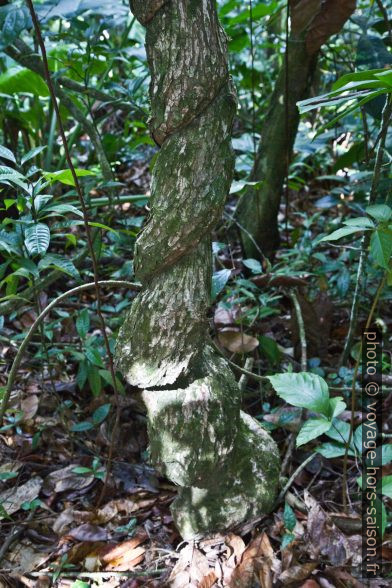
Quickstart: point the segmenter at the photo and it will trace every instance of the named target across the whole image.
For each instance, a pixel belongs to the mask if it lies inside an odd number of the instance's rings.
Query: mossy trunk
[[[356,8],[356,0],[290,0],[291,16],[291,32],[288,47],[288,67],[284,64],[279,73],[261,132],[261,137],[250,179],[254,181],[262,181],[262,185],[256,189],[249,189],[240,202],[237,215],[241,226],[246,230],[242,232],[243,245],[247,257],[258,257],[260,248],[264,255],[271,256],[279,246],[278,216],[284,184],[292,154],[299,123],[299,113],[296,103],[309,96],[313,75],[316,69],[317,55],[320,48],[332,35],[338,32]]]
[[[236,96],[228,73],[226,39],[218,21],[214,0],[131,0],[131,8],[136,17],[146,28],[146,47],[151,76],[151,133],[160,148],[154,167],[151,188],[151,214],[137,241],[135,256],[135,273],[143,288],[125,319],[117,340],[116,351],[117,366],[131,384],[142,389],[148,415],[151,460],[159,471],[180,487],[172,509],[174,520],[184,538],[221,530],[271,509],[275,496],[279,471],[278,450],[269,435],[251,418],[240,411],[240,392],[227,363],[215,353],[209,342],[207,314],[210,303],[212,266],[211,231],[221,215],[232,177],[234,159],[231,144],[231,130],[236,107]]]

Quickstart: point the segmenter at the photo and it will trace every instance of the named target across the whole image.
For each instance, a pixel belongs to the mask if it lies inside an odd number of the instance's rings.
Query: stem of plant
[[[90,282],[92,283],[83,284],[65,292],[52,301],[39,315],[31,326],[27,333],[16,354],[10,370],[6,387],[0,409],[0,420],[3,418],[8,405],[14,382],[25,351],[33,335],[44,319],[53,308],[66,298],[82,291],[96,287],[96,282]],[[110,280],[99,281],[97,286],[102,287],[110,286],[113,287],[125,287],[139,290],[140,288],[139,284],[126,281]]]
[[[364,273],[364,265],[366,260],[370,237],[367,232],[362,239],[361,250],[357,272],[356,283],[352,305],[350,316],[350,324],[340,364],[344,365],[347,361],[351,348],[356,329],[359,303],[362,287],[362,281]],[[374,204],[377,194],[380,178],[386,140],[389,124],[392,114],[392,95],[390,94],[386,100],[385,106],[383,110],[380,138],[377,149],[372,182],[369,198],[369,205]]]
[[[354,369],[351,393],[351,413],[349,437],[345,446],[345,452],[343,462],[342,502],[344,510],[347,511],[347,493],[346,495],[347,483],[348,454],[353,435],[354,423],[356,407],[356,382],[361,359],[363,340],[361,339],[359,350]],[[373,303],[368,316],[364,330],[366,330],[370,327],[376,307],[386,282],[387,274],[385,273],[380,283],[373,301]]]
[[[88,247],[92,262],[97,305],[97,312],[109,364],[109,369],[111,376],[113,389],[116,401],[116,416],[112,431],[112,442],[119,423],[120,414],[119,411],[119,395],[116,378],[113,359],[106,330],[105,321],[101,309],[101,303],[98,273],[98,266],[89,225],[88,210],[85,203],[83,193],[71,157],[56,95],[49,68],[45,44],[43,40],[39,23],[32,0],[26,0],[29,9],[37,39],[41,52],[45,78],[57,118],[61,138],[67,161],[79,199],[83,214],[83,219],[86,232]],[[110,473],[113,450],[113,443],[111,443],[109,448],[108,465],[106,471],[106,476],[102,490],[97,503],[101,501],[106,491],[108,477]]]

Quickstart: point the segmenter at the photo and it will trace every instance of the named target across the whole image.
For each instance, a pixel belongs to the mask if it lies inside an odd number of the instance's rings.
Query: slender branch
[[[293,483],[295,479],[299,474],[314,458],[317,454],[318,453],[313,453],[303,462],[300,465],[295,471],[289,479],[280,493],[276,501],[274,508],[275,511],[275,509],[280,503],[284,498],[286,493],[289,489]]]
[[[362,282],[364,271],[364,266],[367,255],[367,250],[370,240],[369,231],[362,238],[360,258],[359,259],[354,295],[351,309],[349,330],[347,336],[341,359],[341,365],[345,364],[348,358],[351,348],[356,329],[360,296],[362,287]],[[369,205],[373,204],[376,200],[381,173],[386,140],[389,124],[392,114],[392,95],[388,95],[383,111],[380,135],[380,140],[377,149],[376,157],[372,182],[369,199]]]
[[[82,291],[96,287],[96,282],[83,284],[65,292],[53,300],[39,315],[31,326],[19,348],[14,359],[10,370],[6,387],[0,410],[0,420],[2,419],[6,411],[19,366],[20,366],[24,353],[36,330],[41,324],[44,319],[53,308],[66,298]],[[98,287],[106,286],[115,287],[127,287],[137,290],[141,289],[139,285],[128,281],[110,280],[98,281]]]
[[[363,339],[361,338],[359,350],[354,369],[353,376],[351,394],[351,413],[349,437],[345,446],[345,452],[343,462],[343,472],[342,495],[342,501],[344,509],[347,510],[347,497],[346,493],[347,483],[348,457],[349,448],[353,437],[356,403],[356,382],[358,374],[362,351]],[[369,328],[372,321],[375,310],[387,279],[387,275],[385,272],[383,278],[380,283],[373,301],[373,303],[368,316],[364,330],[365,331]]]
[[[301,346],[301,368],[304,373],[307,369],[307,348],[305,327],[301,307],[298,298],[295,292],[291,290],[290,297],[293,303],[296,315],[299,330],[299,334]]]

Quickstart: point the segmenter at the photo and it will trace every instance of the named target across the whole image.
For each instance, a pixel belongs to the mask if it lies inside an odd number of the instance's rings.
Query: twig
[[[362,281],[364,270],[364,266],[370,239],[369,233],[366,233],[362,238],[360,258],[359,259],[354,295],[351,309],[349,329],[346,340],[341,359],[341,365],[345,364],[349,355],[356,328],[357,322],[359,303],[362,286]],[[389,124],[392,114],[392,95],[388,95],[383,111],[380,135],[380,140],[377,149],[376,157],[372,182],[369,198],[369,204],[375,204],[380,178],[383,159],[386,140]]]
[[[7,408],[13,385],[24,353],[29,343],[37,328],[51,310],[64,299],[85,290],[96,287],[96,281],[78,286],[62,294],[55,299],[44,309],[31,326],[19,348],[11,366],[5,391],[2,401],[0,411],[0,420],[2,419]],[[140,290],[140,285],[126,281],[112,280],[107,280],[105,281],[99,281],[97,286],[125,287]]]
[[[343,462],[343,472],[342,495],[342,501],[344,509],[347,510],[347,479],[348,453],[353,435],[356,406],[356,383],[362,352],[363,340],[361,339],[358,354],[353,374],[351,397],[351,413],[349,437],[345,446],[345,452]],[[380,297],[385,285],[387,277],[385,272],[383,278],[380,283],[373,301],[373,303],[368,316],[364,330],[365,331],[369,328],[373,318],[374,313]]]
[[[242,393],[245,391],[248,380],[250,376],[247,374],[243,373],[240,378],[238,384],[239,389]],[[251,373],[252,373],[251,370],[253,366],[254,362],[254,361],[253,357],[248,357],[245,362],[245,369]]]
[[[313,453],[303,462],[300,465],[295,471],[289,479],[280,493],[275,503],[274,508],[275,509],[280,503],[284,498],[286,493],[289,489],[300,472],[313,460],[316,455],[318,455],[317,453]]]
[[[119,395],[116,379],[113,358],[106,329],[105,321],[102,313],[99,283],[99,277],[98,266],[89,224],[88,212],[79,180],[74,166],[71,157],[54,87],[49,68],[45,44],[42,37],[40,26],[34,7],[32,0],[26,0],[29,9],[37,39],[41,52],[45,78],[56,114],[67,163],[70,170],[83,213],[83,218],[89,251],[92,262],[96,297],[96,305],[98,318],[100,323],[101,331],[108,359],[109,367],[116,404],[116,412],[115,421],[113,426],[111,443],[109,447],[108,465],[106,469],[105,479],[101,493],[98,499],[99,504],[106,490],[107,483],[110,472],[113,449],[113,444],[116,430],[120,420]]]
[[[290,297],[292,300],[295,309],[298,326],[299,330],[299,334],[301,345],[301,368],[304,373],[307,369],[307,352],[306,335],[304,322],[301,308],[296,294],[293,289],[290,293]]]
[[[25,529],[24,526],[14,526],[10,533],[7,536],[3,544],[0,549],[0,563],[2,562],[11,546],[23,533]],[[24,524],[24,525],[31,521],[33,517],[35,511],[31,510]]]
[[[75,578],[82,577],[94,579],[109,579],[115,576],[121,576],[131,578],[154,576],[161,575],[169,570],[166,568],[147,571],[118,571],[116,570],[104,572],[94,572],[72,571],[61,571],[59,578],[64,577]],[[45,575],[52,575],[54,572],[47,570],[43,570],[36,572],[30,572],[25,574],[26,577],[31,577],[36,578]]]

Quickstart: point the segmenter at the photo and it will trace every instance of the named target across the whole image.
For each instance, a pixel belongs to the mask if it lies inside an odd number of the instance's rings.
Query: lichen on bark
[[[138,20],[146,26],[146,47],[151,76],[151,133],[160,148],[154,167],[151,188],[151,214],[137,241],[135,251],[135,273],[143,287],[125,319],[116,344],[116,364],[130,383],[142,389],[147,410],[151,458],[158,470],[180,487],[172,509],[174,520],[184,538],[225,529],[272,507],[278,480],[279,468],[278,451],[270,436],[250,417],[240,411],[240,392],[228,365],[209,345],[207,315],[209,309],[212,270],[211,231],[221,215],[232,177],[234,158],[231,146],[231,130],[236,107],[235,93],[228,73],[226,39],[218,21],[214,0],[132,0],[131,8]]]

